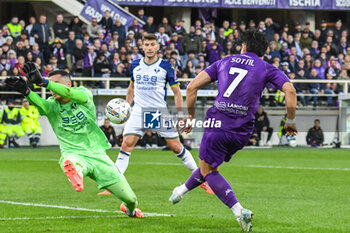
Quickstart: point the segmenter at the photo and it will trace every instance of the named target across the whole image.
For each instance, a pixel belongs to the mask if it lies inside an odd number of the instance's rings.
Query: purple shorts
[[[244,147],[248,142],[250,138],[251,134],[243,135],[232,132],[221,131],[217,129],[211,130],[206,129],[204,132],[199,151],[199,158],[209,164],[214,168],[218,167],[220,165],[224,162],[228,162],[236,152]]]

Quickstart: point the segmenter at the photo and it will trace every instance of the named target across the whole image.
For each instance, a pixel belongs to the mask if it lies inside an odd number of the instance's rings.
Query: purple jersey
[[[284,83],[289,82],[289,78],[280,70],[262,60],[254,53],[247,52],[239,55],[230,56],[216,62],[204,70],[210,77],[212,82],[218,81],[218,93],[213,106],[206,112],[206,119],[213,118],[217,121],[221,121],[221,130],[243,134],[249,134],[253,131],[255,119],[255,115],[262,92],[268,83],[281,90]]]

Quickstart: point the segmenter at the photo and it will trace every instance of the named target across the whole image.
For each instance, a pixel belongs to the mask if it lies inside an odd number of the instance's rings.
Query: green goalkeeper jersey
[[[72,153],[76,154],[80,154],[88,156],[93,156],[97,154],[104,154],[106,150],[111,147],[105,135],[96,123],[96,111],[91,91],[83,87],[74,87],[70,88],[58,83],[50,82],[46,88],[63,97],[70,99],[70,102],[65,104],[61,104],[52,97],[45,100],[32,91],[26,98],[34,105],[38,108],[40,115],[46,115],[58,139],[60,146],[61,154],[68,154]]]

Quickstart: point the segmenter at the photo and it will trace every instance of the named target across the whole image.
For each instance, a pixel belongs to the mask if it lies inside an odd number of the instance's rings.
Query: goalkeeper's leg
[[[104,187],[108,190],[119,199],[123,202],[123,203],[120,208],[121,210],[131,217],[143,217],[143,215],[141,211],[137,208],[136,208],[138,203],[137,198],[127,181],[123,175],[122,174],[118,182],[111,185]]]

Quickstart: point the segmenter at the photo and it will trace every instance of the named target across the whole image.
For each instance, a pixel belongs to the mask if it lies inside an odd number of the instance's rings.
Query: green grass
[[[230,162],[222,165],[221,172],[231,184],[242,205],[254,212],[253,232],[282,233],[323,232],[327,233],[340,232],[350,232],[350,169],[326,170],[330,168],[350,168],[350,151],[346,150],[295,148],[297,149],[282,148],[269,150],[242,150]],[[130,165],[125,175],[137,195],[140,207],[144,212],[155,213],[172,214],[172,217],[149,217],[142,219],[128,218],[119,213],[104,213],[0,203],[0,232],[96,232],[100,233],[111,232],[179,232],[240,232],[240,229],[230,210],[220,202],[216,196],[207,194],[200,188],[191,191],[178,205],[172,205],[168,200],[173,188],[186,180],[189,174],[185,167],[172,165],[181,163],[171,152],[154,150],[136,150],[132,155]],[[75,192],[58,166],[59,150],[55,146],[33,150],[28,148],[0,150],[0,200],[86,208],[90,209],[119,210],[120,201],[113,196],[96,196],[98,191],[94,182],[87,177],[83,193]],[[118,150],[111,150],[107,153],[115,160]],[[278,166],[282,168],[254,167],[251,165]],[[44,219],[59,216],[68,216],[63,219]],[[198,150],[192,150],[194,157],[198,159]],[[101,216],[101,218],[92,218],[83,216]],[[300,167],[317,168],[319,169],[300,169]],[[69,216],[81,216],[72,220]],[[30,219],[11,219],[26,217]]]

